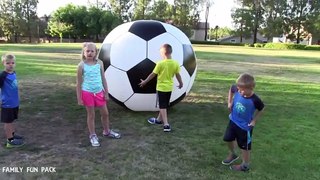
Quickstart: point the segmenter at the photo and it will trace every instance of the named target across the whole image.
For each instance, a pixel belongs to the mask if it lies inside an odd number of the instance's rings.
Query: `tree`
[[[252,31],[253,33],[253,28],[252,24],[254,24],[254,20],[252,16],[252,10],[244,7],[242,8],[234,9],[231,15],[233,19],[233,21],[235,25],[236,30],[235,31],[235,35],[239,35],[240,37],[240,42],[242,42],[243,37],[251,37]]]
[[[0,10],[1,8],[0,15],[0,23],[3,33],[7,38],[10,42],[13,35],[14,37],[14,42],[18,43],[18,36],[20,36],[21,32],[21,26],[18,24],[21,24],[21,11],[20,6],[21,8],[20,1],[14,0],[4,0],[0,1]]]
[[[64,34],[69,33],[70,33],[71,28],[72,30],[72,25],[69,25],[65,23],[58,21],[51,20],[50,22],[49,20],[48,29],[49,31],[51,36],[59,36],[60,40],[60,43],[62,43],[62,39]]]
[[[289,8],[287,2],[287,1],[272,0],[268,0],[264,5],[264,15],[265,19],[263,25],[262,23],[262,27],[261,31],[269,40],[273,37],[277,37],[289,31],[289,21],[287,13],[287,11]]]
[[[146,13],[150,8],[150,4],[151,0],[137,0],[137,1],[134,5],[135,9],[134,7],[133,16],[133,20],[146,19]]]
[[[122,18],[123,22],[127,22],[131,20],[132,18],[132,9],[131,9],[133,6],[133,0],[109,0],[111,11],[118,16],[120,16]]]
[[[310,23],[314,23],[313,22],[309,20],[316,20],[312,17],[318,16],[315,14],[318,14],[320,9],[319,6],[319,2],[320,3],[318,0],[289,0],[289,6],[292,7],[288,9],[288,16],[290,20],[291,29],[290,30],[291,37],[296,37],[296,43],[299,44],[301,39],[301,37],[305,37],[309,34],[307,29],[308,27],[312,29],[312,26],[308,26]]]
[[[53,21],[56,21],[60,23],[63,23],[69,27],[71,27],[70,32],[70,36],[74,38],[74,42],[76,42],[76,39],[81,38],[86,38],[88,35],[88,27],[84,19],[88,16],[88,12],[86,7],[84,6],[76,6],[72,4],[69,4],[64,7],[62,7],[56,10],[53,14]]]
[[[200,9],[202,2],[201,0],[174,0],[173,11],[174,11],[173,22],[175,26],[179,27],[189,38],[191,35],[191,29],[192,29],[196,26],[199,21],[200,13]]]
[[[29,39],[29,43],[33,42],[32,41],[32,37],[34,36],[34,34],[33,32],[37,32],[36,30],[37,18],[38,20],[36,13],[37,8],[38,0],[21,0],[22,12],[22,18],[25,20],[26,24],[27,31],[26,34],[28,35]]]
[[[167,1],[168,0],[159,0],[154,2],[153,7],[152,5],[150,11],[147,16],[147,18],[157,20],[164,22],[169,21],[173,19],[173,6],[170,5]]]

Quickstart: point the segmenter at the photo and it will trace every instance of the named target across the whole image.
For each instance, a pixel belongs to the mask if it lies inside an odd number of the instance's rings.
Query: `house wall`
[[[240,36],[232,36],[234,37],[230,37],[225,39],[220,40],[220,42],[229,43],[240,43]],[[246,43],[250,44],[253,43],[253,38],[242,38],[242,43]],[[263,41],[259,39],[257,39],[257,43],[263,43]]]
[[[192,30],[193,34],[190,38],[190,40],[203,41],[205,40],[205,30],[201,29],[199,30]]]

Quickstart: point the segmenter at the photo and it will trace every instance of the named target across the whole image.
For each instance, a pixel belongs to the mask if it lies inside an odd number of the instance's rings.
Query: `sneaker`
[[[20,147],[24,145],[24,142],[20,139],[14,139],[10,141],[8,140],[7,139],[6,147],[9,148]]]
[[[234,154],[231,156],[229,155],[226,159],[222,161],[222,164],[225,165],[230,165],[240,157]]]
[[[150,124],[161,124],[163,123],[156,118],[154,117],[151,118],[149,118],[148,121]]]
[[[95,135],[91,135],[90,138],[91,145],[94,147],[96,147],[100,146],[99,140],[97,136],[94,134]]]
[[[166,132],[170,132],[171,130],[171,129],[170,125],[164,125],[163,127],[163,131]]]
[[[230,166],[230,170],[238,171],[242,171],[245,172],[249,171],[249,167],[245,166],[241,164],[237,165],[234,165]]]
[[[24,139],[23,136],[21,136],[14,134],[13,137],[15,139]]]
[[[119,133],[115,132],[112,130],[110,130],[108,134],[103,133],[103,136],[109,137],[117,139],[121,138],[121,135]]]

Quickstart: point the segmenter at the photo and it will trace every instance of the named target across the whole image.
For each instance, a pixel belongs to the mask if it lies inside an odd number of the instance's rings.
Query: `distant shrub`
[[[281,43],[266,43],[264,47],[264,48],[277,49],[297,49],[304,50],[306,45],[297,44]]]
[[[266,45],[263,43],[255,43],[253,46],[257,48],[262,48]]]
[[[306,46],[305,49],[308,50],[313,50],[320,51],[320,45],[308,45],[310,46]]]

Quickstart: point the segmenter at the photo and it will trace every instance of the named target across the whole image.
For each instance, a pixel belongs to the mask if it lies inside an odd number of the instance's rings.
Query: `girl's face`
[[[93,45],[88,45],[88,46],[84,48],[84,55],[87,61],[88,60],[93,60],[95,58],[96,54],[96,47]]]
[[[16,66],[15,61],[14,59],[7,59],[3,61],[3,65],[4,65],[6,71],[9,72],[13,72],[15,67]]]
[[[253,92],[253,88],[247,88],[239,86],[238,87],[238,92],[244,97],[250,97],[251,96]]]

